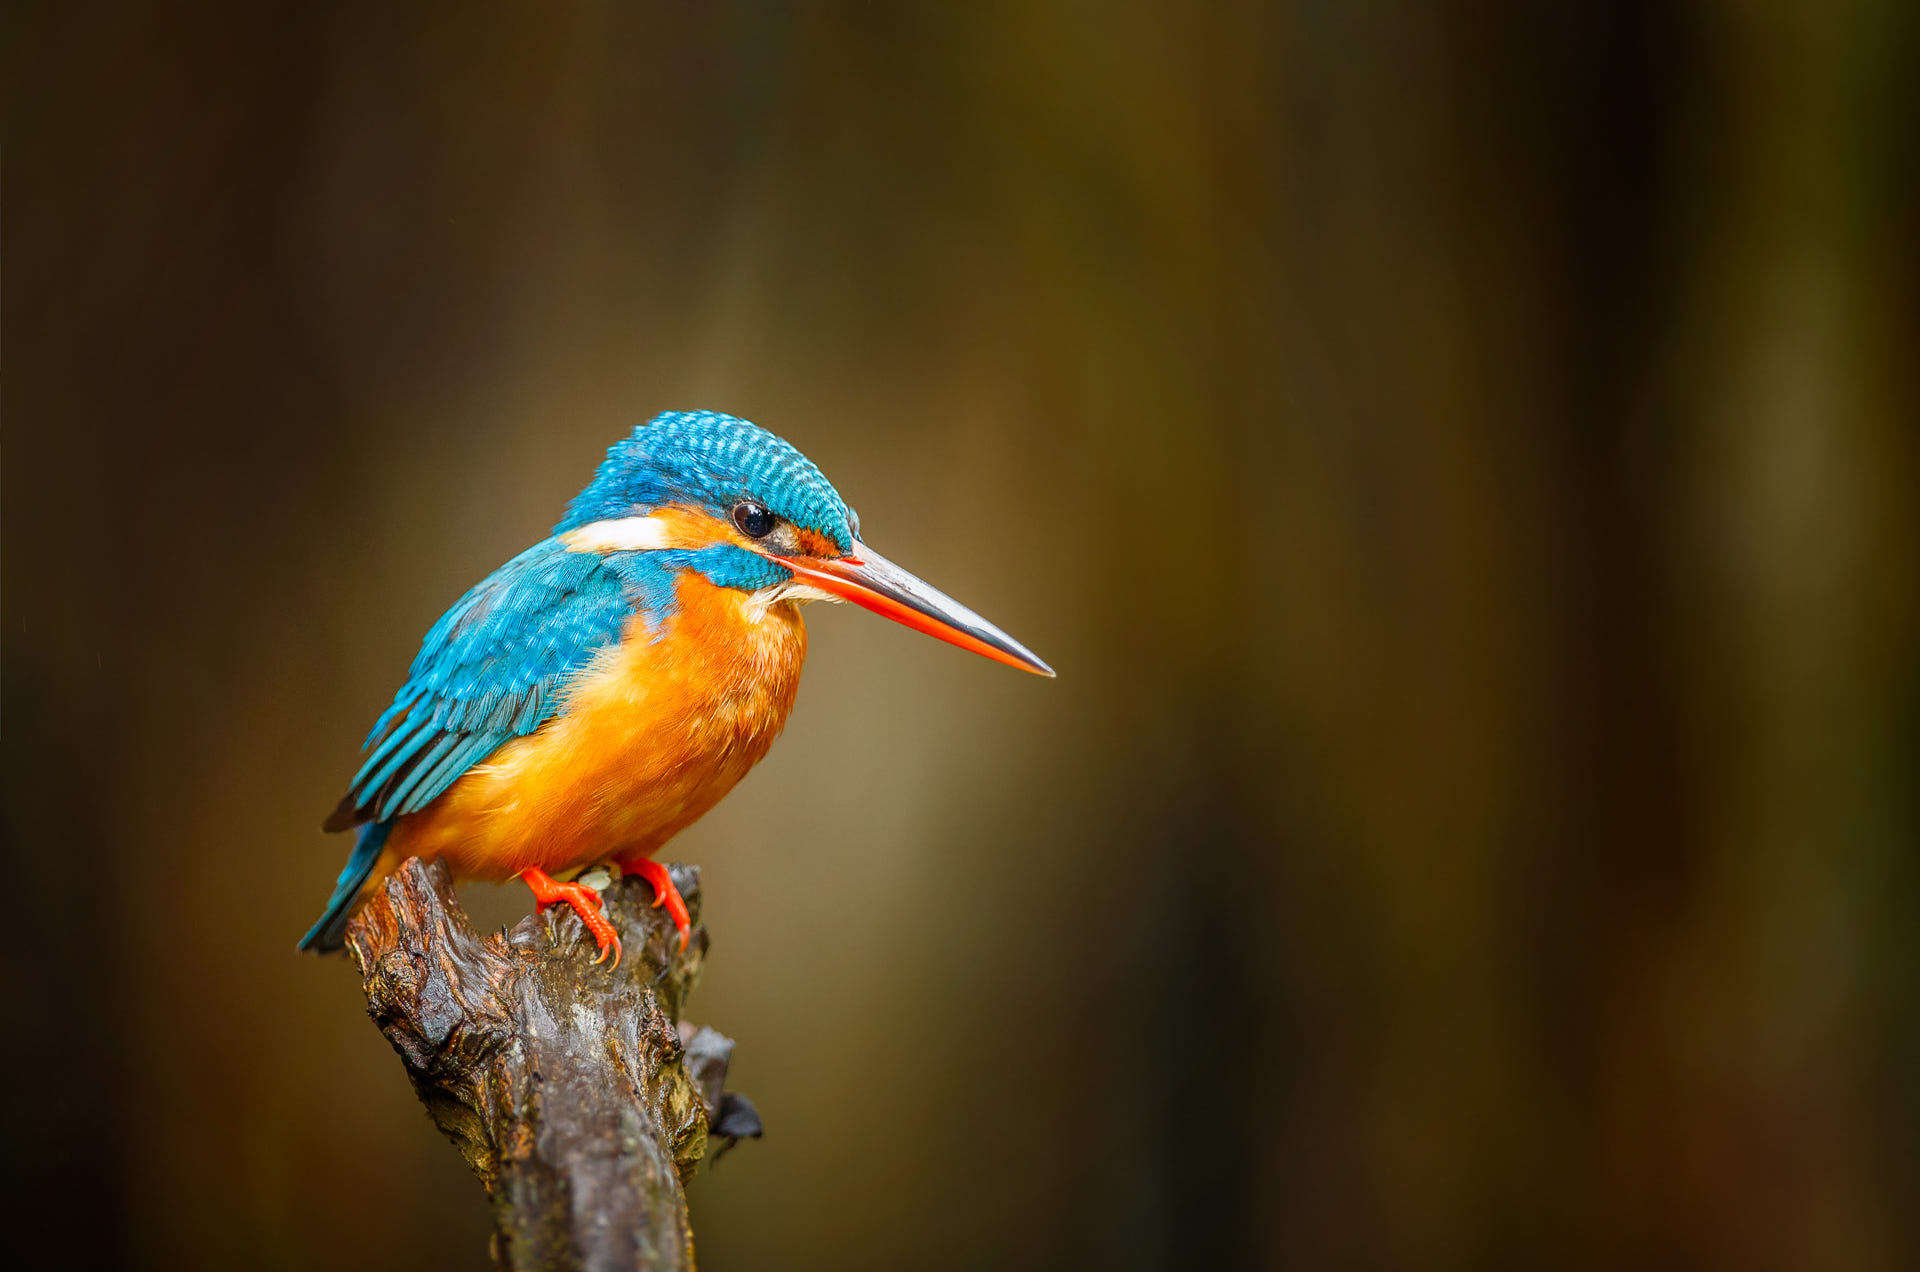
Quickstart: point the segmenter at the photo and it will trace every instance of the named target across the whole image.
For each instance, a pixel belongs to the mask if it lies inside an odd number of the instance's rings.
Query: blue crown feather
[[[672,503],[691,503],[724,517],[735,502],[750,496],[797,526],[822,532],[843,552],[851,552],[859,520],[818,468],[787,441],[745,420],[724,413],[700,411],[663,413],[611,448],[592,481],[573,502],[553,533],[562,534],[600,520],[617,519]]]

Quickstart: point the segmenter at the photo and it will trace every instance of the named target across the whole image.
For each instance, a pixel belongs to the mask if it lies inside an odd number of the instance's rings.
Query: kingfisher
[[[510,560],[456,602],[429,630],[403,684],[362,745],[366,758],[322,829],[358,833],[328,905],[299,946],[320,953],[342,947],[347,921],[371,889],[408,858],[445,859],[457,880],[525,882],[539,910],[566,903],[616,968],[622,949],[599,892],[576,876],[606,862],[646,878],[686,944],[691,916],[656,852],[718,803],[767,752],[793,707],[807,644],[801,606],[812,601],[849,601],[923,633],[1024,671],[1051,677],[1047,664],[999,628],[874,551],[861,540],[858,517],[814,464],[781,437],[730,414],[700,411],[662,413],[615,444],[549,536]]]

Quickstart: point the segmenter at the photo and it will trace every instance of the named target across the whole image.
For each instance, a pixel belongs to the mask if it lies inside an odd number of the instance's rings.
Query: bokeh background
[[[715,949],[693,1013],[740,1040],[735,1076],[770,1126],[691,1190],[705,1268],[1890,1268],[1920,1265],[1920,429],[1920,20],[1906,3],[1735,0],[557,6],[12,4],[6,18],[4,653],[8,1198],[69,1246],[63,1266],[416,1269],[486,1266],[483,1196],[419,1110],[343,963],[294,956],[346,847],[316,830],[427,625],[472,582],[546,531],[612,440],[660,409],[710,406],[764,422],[813,456],[860,511],[873,544],[1001,622],[1060,668],[1056,683],[1021,677],[853,611],[819,608],[797,716],[763,768],[668,854],[704,867]],[[484,922],[525,911],[505,888],[471,897]]]

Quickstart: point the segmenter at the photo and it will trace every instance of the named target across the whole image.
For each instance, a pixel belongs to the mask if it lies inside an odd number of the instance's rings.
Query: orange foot
[[[631,861],[619,863],[623,872],[638,874],[647,880],[656,893],[654,907],[664,904],[680,936],[680,949],[685,950],[690,936],[690,915],[683,898],[673,883],[666,867],[649,858],[638,858]]]
[[[617,931],[605,916],[603,899],[596,890],[578,882],[560,883],[538,868],[529,868],[519,875],[535,896],[538,912],[543,912],[550,905],[562,902],[569,904],[598,945],[600,954],[595,963],[604,962],[610,948],[613,956],[612,968],[617,968],[621,960],[622,946]]]

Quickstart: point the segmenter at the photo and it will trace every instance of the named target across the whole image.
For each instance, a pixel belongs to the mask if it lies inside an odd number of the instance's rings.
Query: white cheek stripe
[[[590,552],[639,551],[663,549],[668,546],[667,527],[660,519],[650,516],[639,516],[621,519],[597,521],[560,536],[570,551]]]

